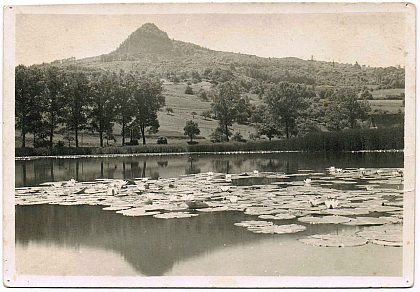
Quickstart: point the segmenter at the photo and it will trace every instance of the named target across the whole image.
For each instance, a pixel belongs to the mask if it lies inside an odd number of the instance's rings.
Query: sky
[[[144,23],[151,22],[167,33],[171,39],[189,42],[215,50],[244,53],[265,57],[296,57],[309,60],[313,54],[315,60],[332,61],[343,63],[357,63],[372,66],[404,66],[405,22],[403,13],[344,13],[315,14],[307,13],[305,14],[143,14],[134,15],[18,14],[16,18],[16,64],[32,65],[70,57],[83,58],[111,52],[134,31]]]

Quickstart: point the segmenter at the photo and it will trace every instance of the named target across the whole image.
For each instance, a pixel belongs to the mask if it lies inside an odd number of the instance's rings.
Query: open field
[[[388,99],[392,97],[401,96],[402,93],[403,95],[405,90],[402,88],[396,88],[394,89],[382,89],[372,90],[371,93],[374,99]]]
[[[368,101],[371,107],[371,112],[374,113],[380,112],[385,113],[392,114],[396,114],[400,112],[404,112],[404,107],[403,100],[370,100]]]
[[[173,108],[173,113],[168,114],[165,109],[159,112],[158,115],[160,126],[159,135],[166,136],[183,136],[185,123],[189,120],[193,120],[198,123],[199,128],[201,132],[200,136],[208,138],[213,131],[219,125],[216,120],[206,118],[200,115],[203,112],[211,109],[211,102],[203,101],[196,95],[189,95],[184,93],[187,84],[183,83],[179,84],[164,84],[164,94],[166,101],[166,108]],[[239,131],[243,136],[247,138],[253,129],[246,125],[235,124],[233,126],[234,131]],[[201,89],[208,91],[210,88],[210,82],[201,82],[196,84],[191,85],[194,93],[198,92]],[[251,101],[252,102],[257,102],[255,95]],[[193,116],[193,112],[198,114]]]

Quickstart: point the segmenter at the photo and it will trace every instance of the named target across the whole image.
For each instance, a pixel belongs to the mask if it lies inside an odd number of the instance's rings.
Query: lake
[[[365,227],[337,224],[303,224],[296,219],[284,220],[283,224],[301,224],[307,227],[305,231],[291,234],[256,234],[233,224],[246,220],[257,220],[255,216],[236,211],[201,213],[197,217],[162,220],[150,216],[132,217],[104,210],[102,206],[79,205],[67,206],[48,204],[16,206],[16,265],[19,274],[68,275],[111,275],[126,276],[133,275],[156,276],[354,276],[402,276],[402,247],[394,247],[372,244],[350,247],[321,247],[304,244],[297,239],[316,234],[329,234],[340,235],[353,234]],[[324,173],[329,166],[344,168],[403,168],[403,153],[361,153],[321,154],[283,153],[277,154],[221,155],[198,155],[146,157],[62,159],[39,159],[28,161],[16,161],[16,187],[33,186],[46,182],[74,179],[89,182],[99,178],[176,178],[184,175],[208,172],[226,173],[261,172],[281,172],[287,174],[295,174],[307,171]],[[337,191],[355,188],[340,186]],[[392,190],[403,186],[389,185]],[[302,180],[298,175],[293,180]],[[377,217],[384,215],[378,212]]]

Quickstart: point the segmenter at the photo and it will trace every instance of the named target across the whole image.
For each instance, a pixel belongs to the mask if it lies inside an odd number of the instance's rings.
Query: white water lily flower
[[[311,180],[312,179],[308,178],[304,180],[304,184],[306,185],[310,185],[311,184]]]
[[[223,192],[227,192],[230,188],[230,186],[221,186],[220,188]]]
[[[70,180],[66,182],[66,186],[68,187],[72,187],[75,186],[77,181],[73,178],[71,179]]]
[[[258,170],[254,170],[253,173],[254,175],[258,176],[259,175],[259,171]]]
[[[333,209],[337,208],[338,204],[338,201],[334,199],[329,199],[324,202],[328,209]]]
[[[116,194],[117,193],[115,188],[113,187],[109,188],[108,187],[107,194],[109,196],[115,196]]]
[[[232,196],[226,196],[226,199],[230,201],[232,203],[236,203],[238,201],[238,197],[234,195]]]
[[[226,174],[225,177],[225,181],[227,182],[231,182],[232,180],[232,175],[230,174]]]
[[[329,167],[328,171],[331,173],[335,173],[336,169],[334,166],[330,166],[332,167]]]

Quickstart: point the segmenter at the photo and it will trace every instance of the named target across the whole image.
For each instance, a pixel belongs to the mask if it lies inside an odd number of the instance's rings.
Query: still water
[[[227,212],[201,213],[198,217],[180,219],[164,220],[151,217],[127,217],[117,213],[103,210],[101,206],[83,206],[34,205],[30,206],[16,206],[16,266],[19,274],[68,275],[85,275],[206,276],[276,276],[400,276],[402,271],[402,248],[381,246],[370,244],[358,247],[339,248],[309,246],[296,240],[307,235],[330,233],[334,234],[351,233],[363,227],[339,225],[307,225],[307,230],[296,234],[273,235],[269,234],[255,234],[232,224],[245,220],[255,220],[256,217],[233,211]],[[211,171],[229,173],[237,173],[254,170],[293,173],[307,169],[322,172],[331,165],[338,167],[403,167],[403,154],[375,153],[366,154],[314,155],[290,153],[262,155],[145,157],[85,159],[44,159],[29,161],[16,161],[16,186],[29,186],[48,181],[68,180],[72,177],[80,181],[91,181],[96,178],[175,177],[186,174]],[[300,223],[293,219],[287,220],[283,224]]]
[[[241,173],[255,170],[262,171],[284,172],[288,174],[296,173],[300,170],[310,169],[316,171],[323,172],[328,166],[334,166],[342,168],[357,167],[403,167],[403,153],[348,153],[330,154],[318,153],[314,154],[302,153],[278,153],[274,154],[219,155],[196,155],[135,157],[105,158],[57,159],[39,159],[27,161],[15,161],[15,187],[34,186],[44,182],[69,180],[73,178],[79,181],[92,181],[98,178],[113,178],[122,179],[145,177],[158,178],[177,177],[184,174],[191,174],[210,171],[224,173]]]

